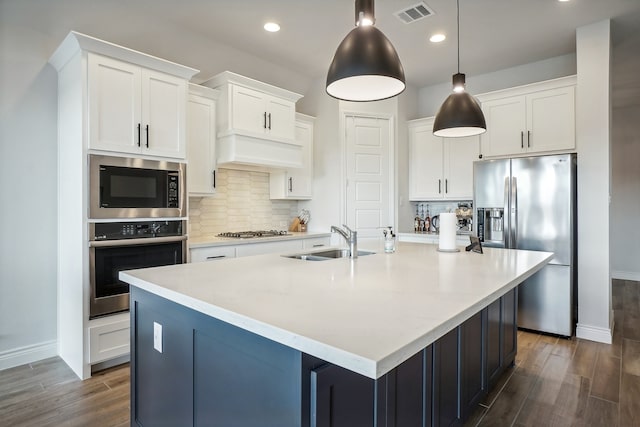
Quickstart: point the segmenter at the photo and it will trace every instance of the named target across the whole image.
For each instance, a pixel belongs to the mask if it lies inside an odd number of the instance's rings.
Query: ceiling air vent
[[[424,18],[436,14],[425,2],[421,2],[411,6],[394,13],[394,15],[405,24],[409,24],[417,21]]]

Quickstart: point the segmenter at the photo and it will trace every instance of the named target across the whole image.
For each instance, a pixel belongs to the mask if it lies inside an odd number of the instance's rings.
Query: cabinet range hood
[[[235,132],[236,133],[218,134],[216,148],[217,166],[222,168],[263,171],[269,171],[275,169],[282,169],[301,168],[303,164],[303,146],[293,140],[285,140],[279,141],[262,137]]]
[[[216,154],[218,166],[224,168],[259,170],[299,168],[303,167],[303,144],[296,140],[295,122],[296,104],[302,95],[228,71],[224,71],[201,84],[205,86],[221,90],[217,108],[217,133]]]

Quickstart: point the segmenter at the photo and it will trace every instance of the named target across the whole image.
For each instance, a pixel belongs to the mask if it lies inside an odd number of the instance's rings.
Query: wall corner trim
[[[608,344],[612,344],[612,335],[613,327],[605,328],[581,324],[578,324],[576,328],[576,337],[579,338],[602,343]]]

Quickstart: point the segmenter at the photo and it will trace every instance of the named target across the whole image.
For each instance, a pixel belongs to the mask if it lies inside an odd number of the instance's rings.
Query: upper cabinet
[[[89,132],[89,149],[177,158],[185,158],[185,132],[187,83],[185,79],[93,53],[88,53]]]
[[[234,130],[247,132],[273,139],[295,139],[295,102],[273,96],[263,92],[233,84],[230,105],[232,111],[228,118],[228,129],[221,128],[221,132]]]
[[[560,151],[575,150],[575,93],[576,77],[563,78],[485,94],[478,97],[481,102],[487,125],[487,132],[481,135],[481,152],[483,156],[491,157]]]
[[[225,71],[202,84],[209,87],[221,90],[217,111],[217,124],[218,128],[217,141],[217,161],[219,166],[231,167],[239,166],[270,168],[299,168],[303,166],[303,147],[296,139],[295,104],[301,95],[227,71]]]
[[[189,83],[189,96],[187,106],[187,135],[186,139],[188,168],[188,190],[190,195],[205,196],[215,194],[216,190],[216,102],[220,91]]]
[[[313,144],[314,124],[315,118],[298,113],[297,112],[295,126],[295,140],[302,145],[303,160],[303,164],[301,168],[273,171],[270,174],[270,199],[284,199],[303,200],[312,198],[313,170]]]
[[[479,157],[479,136],[459,138],[442,138],[433,135],[433,125],[434,117],[409,121],[409,199],[421,201],[430,200],[469,200],[473,198],[473,162]]]

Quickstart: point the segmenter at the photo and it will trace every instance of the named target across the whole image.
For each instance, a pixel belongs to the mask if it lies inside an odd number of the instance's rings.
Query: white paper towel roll
[[[439,216],[440,225],[439,228],[439,249],[442,251],[456,251],[456,234],[457,224],[456,226],[457,219],[455,213],[441,213]]]

